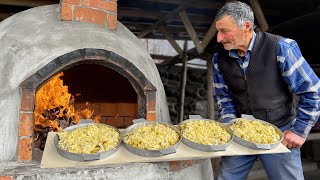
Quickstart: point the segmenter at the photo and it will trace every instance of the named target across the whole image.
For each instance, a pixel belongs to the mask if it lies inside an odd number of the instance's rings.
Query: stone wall
[[[200,115],[204,118],[207,118],[207,73],[205,69],[188,68],[187,73],[187,81],[185,91],[184,117],[184,119],[188,119],[188,115]],[[182,66],[158,66],[159,73],[165,89],[167,100],[171,120],[173,124],[177,124],[178,122],[177,120],[179,95],[181,79],[182,79]],[[217,106],[215,106],[215,110],[217,111]],[[219,113],[215,112],[215,116]]]

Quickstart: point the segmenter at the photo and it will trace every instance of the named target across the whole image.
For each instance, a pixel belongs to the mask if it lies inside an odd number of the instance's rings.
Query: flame
[[[88,102],[86,102],[86,108],[83,110],[78,110],[75,114],[74,122],[77,123],[81,119],[91,119],[89,118],[93,117],[94,110],[91,109],[93,109],[92,105]],[[97,117],[93,118],[93,121],[97,123],[98,122],[100,121],[100,116],[95,116]]]
[[[41,124],[43,128],[51,127],[59,131],[63,130],[62,129],[55,120],[55,118],[63,118],[67,120],[73,120],[74,125],[82,118],[88,119],[92,117],[94,111],[89,110],[89,103],[87,103],[87,108],[84,110],[75,112],[75,109],[73,105],[74,98],[68,91],[68,86],[63,85],[63,81],[60,77],[64,75],[62,71],[52,78],[39,89],[36,93],[36,97],[35,112],[34,111],[35,119],[35,125]],[[54,113],[54,119],[51,117],[45,117],[49,111]],[[99,122],[99,117],[94,118],[94,122]]]

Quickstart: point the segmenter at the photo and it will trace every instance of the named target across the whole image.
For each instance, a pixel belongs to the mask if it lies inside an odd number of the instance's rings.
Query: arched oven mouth
[[[42,152],[45,147],[46,140],[48,132],[59,131],[69,126],[76,124],[81,119],[92,119],[96,122],[108,124],[118,128],[125,128],[131,125],[133,119],[140,118],[155,120],[153,114],[155,110],[154,104],[156,89],[140,70],[127,60],[113,52],[100,49],[87,49],[79,49],[56,58],[20,84],[21,98],[21,108],[20,115],[21,127],[19,145],[19,159],[41,160]],[[25,136],[31,136],[26,142]]]

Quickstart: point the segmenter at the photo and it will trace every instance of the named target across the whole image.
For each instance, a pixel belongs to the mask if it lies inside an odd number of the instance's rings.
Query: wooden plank
[[[50,168],[73,167],[77,167],[94,166],[112,164],[125,164],[139,162],[164,162],[168,161],[191,160],[200,159],[215,158],[223,156],[249,155],[258,154],[288,153],[291,150],[287,149],[281,142],[276,148],[269,150],[256,150],[250,149],[240,145],[233,141],[232,141],[228,147],[225,151],[207,152],[198,151],[187,146],[181,142],[180,143],[176,150],[176,153],[166,155],[159,157],[144,157],[133,154],[128,151],[125,147],[124,143],[121,143],[119,149],[113,154],[111,156],[101,160],[87,161],[81,162],[69,160],[63,157],[58,153],[56,148],[54,144],[54,138],[57,132],[49,132],[45,147],[41,161],[40,168]]]
[[[202,1],[196,0],[145,0],[148,1],[156,3],[174,4],[177,4],[182,5],[182,4],[193,7],[197,8],[210,9],[217,9],[223,6],[223,3],[221,2],[215,2],[211,0],[200,0]]]
[[[142,38],[147,35],[155,29],[159,27],[159,26],[163,24],[168,20],[175,16],[175,15],[181,11],[186,7],[182,5],[183,6],[180,6],[170,13],[165,16],[155,23],[149,27],[145,30],[140,33],[137,37],[140,38]]]
[[[185,92],[187,77],[187,62],[188,54],[187,56],[188,48],[188,42],[186,41],[185,40],[184,45],[182,60],[182,79],[181,77],[182,81],[180,83],[180,89],[179,103],[178,119],[178,123],[181,123],[184,119],[184,108]]]
[[[143,18],[154,19],[161,19],[161,17],[165,16],[167,13],[157,11],[153,11],[143,10],[140,11],[136,9],[128,9],[122,8],[124,9],[118,9],[118,15],[117,13],[118,18],[127,17]]]
[[[209,43],[216,33],[217,31],[215,25],[215,21],[213,21],[211,26],[204,37],[201,43],[201,47],[204,49],[206,48]]]
[[[208,106],[207,104],[208,111],[207,109],[208,114],[207,115],[209,119],[214,119],[214,107],[213,90],[213,67],[212,56],[209,56],[207,59],[207,98]]]
[[[156,55],[158,54],[150,54],[153,59],[165,60],[164,61],[174,58],[173,57],[173,56],[158,55]]]
[[[181,18],[191,39],[195,45],[196,48],[198,53],[200,54],[203,53],[204,50],[203,49],[201,46],[199,39],[197,36],[197,35],[187,15],[186,10],[185,12],[184,10],[180,12],[179,15]]]
[[[160,26],[159,30],[160,28],[160,30],[164,35],[169,42],[172,46],[177,52],[182,58],[183,52],[183,51],[179,45],[178,45],[176,41],[170,34],[167,30],[165,26]]]
[[[257,0],[249,0],[251,6],[253,10],[259,24],[261,31],[263,31],[263,32],[268,30],[269,28],[268,24],[263,13],[259,3]]]
[[[307,137],[306,141],[307,139],[307,141],[320,140],[320,133],[310,133]]]
[[[153,19],[160,19],[166,15],[168,14],[164,12],[154,11],[142,10],[136,9],[124,8],[120,9],[122,8],[118,9],[118,19],[120,19],[124,17],[128,17]],[[202,15],[198,15],[190,14],[189,17],[190,21],[200,23],[211,23],[212,19],[213,18],[208,16]],[[181,18],[175,16],[170,20],[174,21],[181,22]]]
[[[151,23],[139,22],[134,22],[122,21],[122,25],[123,23],[130,31],[135,32],[140,31],[138,32],[143,31],[147,28],[152,25]],[[172,33],[176,34],[176,36],[182,36],[180,37],[187,36],[188,36],[188,39],[190,39],[188,34],[186,31],[186,29],[183,24],[181,25],[174,25],[166,24],[166,29],[171,33]],[[203,38],[204,36],[207,32],[207,28],[203,27],[199,27],[195,26],[194,28],[197,33],[199,38]],[[162,33],[158,30],[160,29],[155,29],[154,32],[156,32],[155,35],[159,35],[157,33],[158,31],[161,35]]]

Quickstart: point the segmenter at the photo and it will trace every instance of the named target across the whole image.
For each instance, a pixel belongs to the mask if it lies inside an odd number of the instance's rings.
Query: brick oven
[[[1,130],[0,134],[3,138],[0,143],[1,149],[0,160],[7,160],[17,159],[24,161],[29,161],[35,158],[34,145],[34,123],[35,95],[38,89],[59,73],[64,72],[63,79],[70,92],[75,98],[75,107],[81,107],[87,102],[91,103],[95,113],[101,117],[101,122],[123,128],[131,124],[133,118],[145,118],[151,121],[156,121],[170,122],[164,90],[156,66],[147,51],[143,48],[144,44],[138,39],[120,23],[116,21],[117,11],[116,1],[93,1],[63,0],[59,6],[55,5],[35,8],[22,12],[7,19],[1,23],[1,51],[0,60],[1,76],[0,83],[2,87],[0,91],[1,105]]]
[[[41,179],[55,178],[62,179],[93,177],[100,179],[111,177],[115,179],[130,177],[135,173],[137,177],[160,178],[169,178],[173,171],[194,165],[192,169],[204,176],[203,169],[208,173],[208,177],[212,176],[211,164],[209,160],[180,163],[175,162],[156,164],[149,163],[130,165],[119,167],[99,167],[71,169],[49,170],[39,169],[38,154],[34,138],[36,93],[43,86],[60,73],[64,74],[62,78],[69,91],[75,98],[74,102],[76,109],[85,106],[86,102],[90,102],[96,114],[102,122],[121,128],[129,126],[134,118],[144,118],[150,121],[170,122],[169,114],[164,89],[157,69],[152,59],[141,41],[117,20],[117,0],[61,0],[59,5],[52,5],[33,8],[11,16],[0,23],[0,125],[0,162],[0,179],[32,178]],[[178,173],[177,177],[184,173]]]

